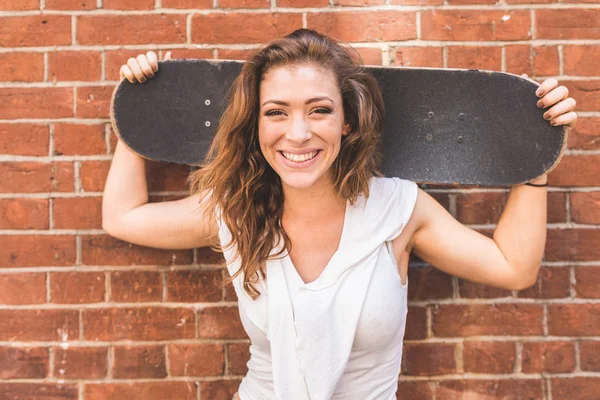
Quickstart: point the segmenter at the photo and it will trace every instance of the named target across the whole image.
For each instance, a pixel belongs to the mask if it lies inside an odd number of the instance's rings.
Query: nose
[[[310,133],[309,125],[304,117],[305,116],[296,116],[292,118],[290,126],[285,135],[287,139],[295,143],[301,144],[309,140],[312,136],[311,131]]]

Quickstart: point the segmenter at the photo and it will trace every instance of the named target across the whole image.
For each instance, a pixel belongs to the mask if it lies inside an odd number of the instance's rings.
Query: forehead
[[[261,100],[269,98],[292,98],[296,97],[300,98],[311,97],[320,93],[331,97],[340,95],[339,88],[333,72],[326,69],[307,64],[299,64],[272,68],[268,70],[260,84],[260,94]]]

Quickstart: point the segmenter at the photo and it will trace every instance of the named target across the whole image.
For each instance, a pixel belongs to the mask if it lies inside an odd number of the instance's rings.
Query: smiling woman
[[[378,83],[353,56],[352,49],[314,31],[302,29],[266,45],[251,56],[231,88],[231,96],[204,165],[190,176],[192,195],[182,200],[148,205],[143,160],[118,143],[107,181],[103,206],[103,227],[112,235],[131,242],[161,248],[185,248],[216,244],[222,248],[239,306],[241,321],[251,341],[249,367],[235,398],[243,400],[272,399],[396,399],[406,321],[408,260],[411,250],[440,270],[474,281],[516,290],[534,283],[545,244],[546,189],[522,185],[514,188],[492,239],[458,223],[444,208],[409,180],[380,177],[377,171],[379,137],[383,128],[383,101]],[[553,106],[553,121],[563,125],[575,122],[574,103],[552,79],[541,84],[545,106]],[[143,82],[159,68],[154,52],[131,59],[121,70],[123,78]]]

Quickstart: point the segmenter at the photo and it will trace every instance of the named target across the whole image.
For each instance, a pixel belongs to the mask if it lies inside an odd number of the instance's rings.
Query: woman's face
[[[348,127],[344,122],[344,118],[341,94],[332,72],[305,64],[293,65],[269,69],[260,85],[260,95],[258,132],[261,151],[267,161],[280,177],[284,187],[300,189],[330,184],[331,166],[339,153],[342,136],[348,134]]]

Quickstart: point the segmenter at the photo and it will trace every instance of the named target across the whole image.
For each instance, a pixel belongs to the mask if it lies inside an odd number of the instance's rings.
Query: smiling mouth
[[[320,151],[321,150],[316,150],[318,151],[315,151],[299,154],[290,153],[282,151],[279,152],[286,158],[286,159],[290,161],[299,163],[309,161],[316,157]]]

